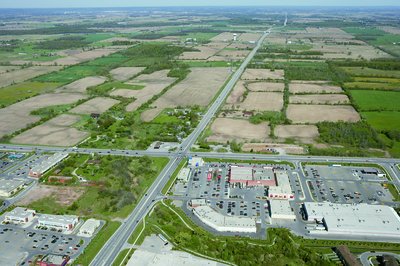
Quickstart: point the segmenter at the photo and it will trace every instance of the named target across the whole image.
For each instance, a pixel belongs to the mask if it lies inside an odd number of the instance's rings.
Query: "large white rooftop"
[[[25,182],[21,180],[16,179],[8,180],[4,179],[0,179],[0,191],[9,192],[10,192],[23,185],[24,185]]]
[[[400,238],[400,218],[394,209],[388,206],[382,205],[370,205],[365,203],[359,204],[337,204],[326,202],[323,203],[307,202],[304,205],[309,220],[315,220],[324,221],[326,228],[329,233],[335,233],[355,235],[375,235]]]

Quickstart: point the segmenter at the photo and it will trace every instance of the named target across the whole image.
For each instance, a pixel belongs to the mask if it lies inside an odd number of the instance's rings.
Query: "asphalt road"
[[[369,257],[373,257],[385,255],[389,255],[393,256],[398,259],[400,260],[400,256],[398,254],[387,252],[364,252],[366,253],[362,253],[359,257],[361,262],[363,266],[368,266],[372,265],[369,261],[368,259]]]

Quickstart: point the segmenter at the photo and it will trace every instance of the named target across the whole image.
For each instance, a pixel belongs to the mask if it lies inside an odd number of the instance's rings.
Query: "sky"
[[[50,8],[79,7],[126,7],[130,6],[134,7],[151,6],[254,6],[334,6],[400,6],[400,0],[0,0],[0,8]]]

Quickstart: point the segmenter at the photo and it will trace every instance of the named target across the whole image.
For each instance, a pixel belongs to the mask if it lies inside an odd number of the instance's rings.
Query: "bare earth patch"
[[[145,121],[151,121],[164,109],[170,107],[199,105],[200,106],[207,106],[219,90],[230,75],[231,74],[229,68],[218,67],[214,68],[210,67],[201,67],[197,68],[191,68],[191,73],[182,81],[170,89],[152,104],[153,109],[145,111],[142,115],[142,119]]]
[[[116,104],[120,102],[119,101],[114,99],[103,97],[97,97],[95,98],[90,100],[79,105],[71,110],[70,111],[71,113],[84,114],[99,113],[99,114],[103,113]]]
[[[265,141],[269,137],[270,129],[267,122],[261,123],[257,125],[252,124],[247,120],[224,118],[216,118],[211,127],[213,134],[207,138],[207,141],[212,142],[216,142],[225,143],[229,140],[247,141],[254,140]]]
[[[283,93],[275,92],[250,92],[247,96],[243,102],[238,105],[241,110],[245,110],[266,111],[280,111],[283,107]]]
[[[13,138],[11,141],[12,143],[25,144],[47,145],[62,146],[73,146],[89,136],[89,133],[80,131],[75,128],[69,127],[80,120],[80,117],[75,115],[63,114],[48,121],[40,125],[26,131]]]
[[[22,200],[17,203],[19,205],[26,206],[34,202],[44,198],[50,197],[54,197],[56,203],[65,206],[69,206],[81,196],[82,196],[85,190],[84,188],[74,187],[55,186],[41,185],[37,185],[26,194]]]
[[[225,42],[232,41],[233,39],[233,33],[229,32],[225,32],[221,33],[217,35],[212,38],[211,37],[211,41],[216,42]]]
[[[241,78],[243,80],[258,80],[277,79],[283,79],[284,77],[284,71],[282,70],[273,70],[275,71],[268,69],[248,69],[250,68],[246,69]]]
[[[240,35],[238,39],[240,40],[238,41],[247,42],[257,42],[258,40],[261,36],[261,34],[257,33],[244,33]]]
[[[284,83],[272,82],[252,82],[247,84],[247,88],[251,91],[266,92],[283,92],[284,90]]]
[[[292,82],[289,86],[289,92],[293,94],[304,93],[342,93],[343,91],[340,87],[331,85],[324,84],[306,83],[294,83]]]
[[[233,104],[240,103],[243,99],[243,95],[246,90],[245,86],[243,81],[239,80],[227,98],[226,103],[229,104]]]
[[[58,89],[57,88],[57,92],[69,92],[86,93],[87,88],[99,85],[105,82],[107,78],[100,76],[94,76],[92,77],[86,77],[75,81]]]
[[[268,143],[244,143],[242,147],[242,151],[247,152],[252,152],[250,151],[257,152],[270,152],[271,150],[275,150],[279,152],[279,153],[283,153],[280,151],[284,151],[284,154],[304,154],[306,153],[303,147],[297,145],[289,144]]]
[[[339,121],[356,122],[360,120],[360,116],[352,106],[340,105],[299,105],[289,104],[287,111],[287,117],[295,123],[316,123],[326,121],[337,122]]]
[[[127,111],[134,111],[149,100],[154,96],[162,92],[162,90],[172,84],[177,79],[166,76],[170,70],[160,70],[162,71],[157,71],[151,74],[143,74],[127,83],[130,84],[137,85],[141,85],[146,86],[139,90],[135,90],[119,89],[114,91],[109,95],[116,96],[120,96],[130,98],[135,98],[136,100],[128,105],[126,108]]]
[[[347,95],[343,94],[311,94],[307,95],[293,95],[289,97],[289,103],[298,104],[347,104],[351,103]]]
[[[27,68],[15,70],[13,71],[0,74],[0,87],[3,87],[8,86],[14,83],[18,83],[26,80],[31,79],[44,74],[59,70],[63,67],[57,66],[33,66]]]
[[[304,143],[311,143],[313,142],[315,138],[319,136],[318,128],[316,126],[312,125],[279,125],[274,128],[274,133],[276,137],[285,139],[288,138],[292,138],[297,139]]]
[[[111,74],[114,79],[120,81],[126,81],[128,80],[139,73],[145,68],[143,67],[120,67],[110,71]]]
[[[79,93],[53,93],[51,94],[44,94],[30,98],[26,100],[19,102],[5,108],[0,109],[0,125],[7,125],[0,127],[0,137],[9,134],[26,127],[30,124],[39,121],[41,117],[37,116],[30,115],[31,111],[50,106],[65,104],[71,104],[76,102],[79,100],[88,97]]]

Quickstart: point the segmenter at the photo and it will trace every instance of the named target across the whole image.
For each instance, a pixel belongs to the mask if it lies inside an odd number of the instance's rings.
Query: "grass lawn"
[[[94,258],[108,240],[114,233],[119,227],[122,223],[115,221],[108,221],[106,224],[90,243],[85,249],[81,255],[74,261],[73,265],[89,265]]]
[[[20,83],[6,87],[0,89],[0,106],[4,107],[12,104],[21,100],[32,97],[39,94],[53,91],[53,90],[61,85],[60,83],[40,82],[24,82]]]
[[[395,130],[400,128],[400,112],[381,111],[383,112],[363,112],[361,113],[362,115],[372,127],[379,131],[391,130]]]
[[[394,142],[393,146],[389,149],[390,154],[394,157],[399,158],[400,156],[400,142]]]
[[[88,93],[91,94],[98,96],[106,96],[111,90],[116,89],[124,89],[139,90],[144,88],[144,86],[142,85],[132,85],[117,81],[112,81],[114,82],[107,82],[102,84],[95,87],[88,88]]]
[[[173,112],[173,109],[165,109],[151,122],[159,124],[170,123],[179,123],[179,118],[173,115],[169,115],[166,113],[171,112]]]
[[[179,62],[182,62],[190,66],[191,67],[228,67],[230,66],[230,62],[220,61],[200,61],[202,60],[196,61],[191,61],[183,60]],[[233,64],[234,66],[239,65],[239,62],[234,62]]]
[[[125,249],[120,252],[115,260],[112,265],[115,266],[120,266],[122,262],[122,265],[126,265],[129,260],[135,251],[135,249],[129,250],[131,249]],[[127,254],[128,254],[129,251],[129,255],[126,257]],[[125,258],[125,261],[124,260]]]
[[[169,180],[162,190],[162,193],[165,194],[166,194],[171,186],[175,181],[177,176],[180,171],[186,164],[186,160],[182,160],[177,168],[174,172]]]
[[[351,95],[354,100],[360,111],[368,111],[381,110],[390,111],[388,110],[395,111],[400,111],[400,92],[388,91],[381,91],[359,90],[351,90]]]

